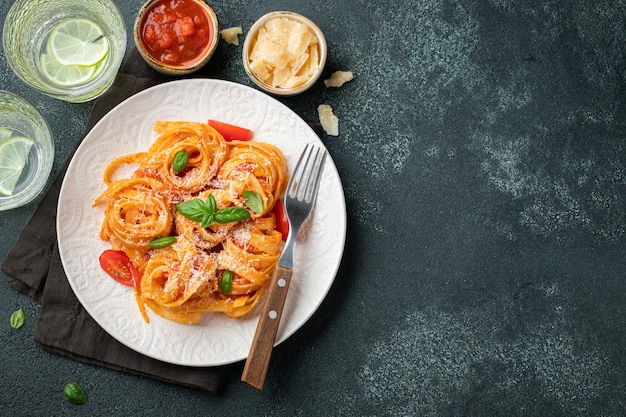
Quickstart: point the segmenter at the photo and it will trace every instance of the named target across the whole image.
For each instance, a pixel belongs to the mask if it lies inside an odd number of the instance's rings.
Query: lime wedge
[[[14,136],[0,143],[0,194],[11,195],[24,168],[31,148],[34,143],[31,139],[20,136]]]
[[[52,54],[61,65],[68,65],[93,66],[104,59],[108,53],[109,49],[109,43],[100,27],[92,21],[82,18],[71,18],[62,21],[53,28],[48,39],[47,48],[47,52]]]
[[[40,55],[40,63],[41,69],[44,75],[53,82],[61,86],[75,86],[87,82],[94,78],[96,71],[96,66],[68,65],[63,65],[50,53],[45,53]]]
[[[12,130],[4,127],[0,127],[0,143],[9,138],[12,134]]]

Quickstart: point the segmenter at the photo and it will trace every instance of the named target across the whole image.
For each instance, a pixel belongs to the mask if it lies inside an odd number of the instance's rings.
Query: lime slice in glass
[[[0,194],[11,196],[25,165],[31,148],[34,143],[31,139],[20,136],[14,136],[0,143]]]
[[[0,127],[0,143],[9,138],[12,134],[12,130],[4,127]]]
[[[100,27],[90,20],[82,18],[70,18],[62,21],[53,28],[48,39],[47,48],[47,52],[52,54],[61,65],[68,65],[93,66],[104,59],[108,53],[109,49],[109,43]]]
[[[50,53],[46,53],[40,55],[40,64],[42,72],[49,80],[58,85],[63,86],[76,86],[87,82],[94,78],[96,70],[96,66],[68,65],[63,65]]]

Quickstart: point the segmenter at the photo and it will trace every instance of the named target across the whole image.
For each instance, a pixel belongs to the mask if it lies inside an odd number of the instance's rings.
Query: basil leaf
[[[203,222],[203,221],[207,215],[211,215],[213,214],[202,200],[198,199],[193,199],[177,204],[175,209],[181,214],[191,220],[198,222]]]
[[[243,198],[250,209],[257,213],[262,213],[264,209],[263,204],[262,198],[257,192],[249,190],[244,190],[242,193]]]
[[[250,217],[250,213],[245,209],[241,207],[229,207],[221,209],[215,213],[215,221],[222,224],[227,223],[235,222],[246,219]]]
[[[12,328],[17,329],[21,328],[25,323],[25,314],[22,308],[20,308],[12,313],[10,317],[10,324]]]
[[[177,204],[176,209],[179,213],[193,221],[200,222],[202,228],[206,228],[215,221],[222,224],[246,219],[250,217],[250,213],[245,209],[241,207],[230,207],[217,210],[217,204],[214,196],[210,193],[205,203],[199,199],[194,199],[181,203]]]
[[[178,173],[182,171],[187,165],[189,160],[189,156],[188,152],[184,149],[183,149],[179,151],[174,155],[174,156],[172,164],[172,169],[174,173]]]
[[[162,236],[152,239],[149,243],[149,244],[152,249],[158,249],[166,247],[176,242],[176,237],[172,236]]]
[[[66,399],[75,404],[83,404],[87,402],[87,398],[82,388],[76,383],[68,383],[64,389],[64,395]]]
[[[205,228],[212,224],[215,220],[215,214],[211,214],[211,215],[208,214],[204,216],[201,222],[201,228]]]
[[[209,194],[209,196],[208,196],[205,204],[210,212],[214,214],[217,210],[217,203],[213,194]]]
[[[233,281],[233,274],[231,271],[227,270],[222,274],[222,276],[220,280],[220,289],[223,294],[226,295],[231,292]]]

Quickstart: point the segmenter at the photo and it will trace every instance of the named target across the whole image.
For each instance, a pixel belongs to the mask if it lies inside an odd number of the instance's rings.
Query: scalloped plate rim
[[[153,86],[131,96],[117,105],[97,122],[77,148],[70,162],[60,190],[58,205],[58,213],[62,212],[66,201],[75,197],[77,190],[72,188],[71,175],[75,174],[78,157],[94,143],[101,128],[114,120],[123,119],[123,110],[135,102],[169,90],[188,89],[192,95],[204,92],[202,87],[220,90],[232,89],[252,98],[265,106],[284,113],[298,129],[304,132],[304,137],[294,137],[302,146],[309,141],[326,148],[322,141],[306,122],[284,104],[271,96],[247,86],[230,81],[210,79],[186,79],[170,81]],[[335,248],[323,287],[307,309],[297,322],[291,323],[289,316],[283,315],[283,322],[275,345],[282,343],[305,324],[317,310],[325,298],[334,281],[340,265],[345,245],[347,229],[347,216],[345,198],[340,178],[331,156],[327,155],[323,178],[334,192],[331,203],[338,227],[333,244]],[[100,306],[88,301],[87,296],[75,281],[76,271],[70,270],[72,255],[66,246],[67,238],[64,233],[63,216],[57,214],[57,239],[61,260],[70,286],[81,304],[90,315],[108,334],[121,343],[143,355],[166,362],[178,365],[200,367],[225,365],[243,360],[247,357],[247,352],[225,358],[215,357],[204,359],[182,358],[173,358],[125,339],[100,315],[96,311]],[[258,317],[258,310],[253,317],[242,319],[242,323],[249,321],[246,326],[238,326],[238,330],[244,333],[236,336],[251,341]],[[151,323],[145,325],[152,326],[165,320],[152,313]],[[194,325],[181,325],[175,324],[175,328],[194,329]],[[87,237],[102,243],[96,233]],[[81,201],[84,207],[92,203],[85,198]],[[198,334],[210,332],[210,325],[209,330],[197,329]],[[103,190],[104,185],[100,178],[96,180]],[[170,102],[162,107],[175,108]],[[129,153],[121,150],[116,156]],[[295,157],[290,157],[287,162],[291,164]],[[133,308],[138,309],[133,298],[132,302]],[[195,339],[192,343],[200,343],[203,341]],[[297,284],[298,280],[294,279],[292,285]],[[322,259],[325,263],[330,260]]]

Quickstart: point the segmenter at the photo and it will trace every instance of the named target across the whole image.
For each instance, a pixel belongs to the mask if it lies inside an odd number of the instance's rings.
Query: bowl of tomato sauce
[[[202,0],[150,0],[141,7],[136,18],[134,28],[134,38],[137,49],[146,62],[155,70],[166,75],[183,75],[199,70],[209,61],[216,49],[219,39],[219,29],[217,16],[213,9]]]

